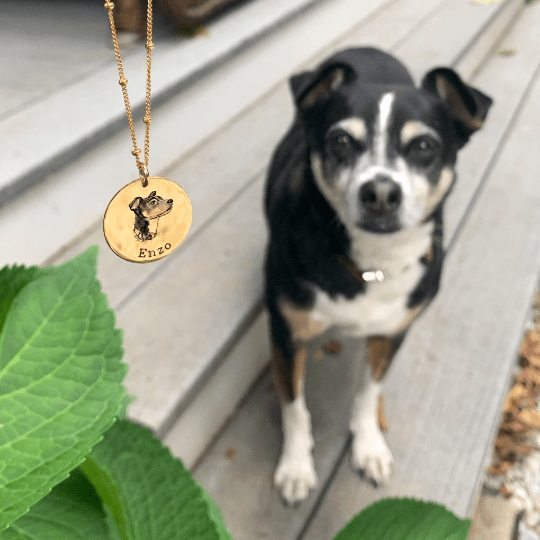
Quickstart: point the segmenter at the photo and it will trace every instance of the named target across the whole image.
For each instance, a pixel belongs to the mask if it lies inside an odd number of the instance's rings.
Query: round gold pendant
[[[165,257],[181,244],[188,232],[192,221],[192,209],[190,201],[184,190],[176,183],[161,177],[148,177],[148,185],[143,187],[140,179],[127,185],[118,192],[110,202],[104,216],[103,226],[105,239],[112,250],[123,259],[133,262],[151,262]]]

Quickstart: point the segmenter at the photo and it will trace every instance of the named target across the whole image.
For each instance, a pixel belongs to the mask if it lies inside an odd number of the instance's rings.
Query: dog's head
[[[309,157],[314,178],[319,189],[349,231],[358,228],[377,233],[390,233],[422,223],[440,206],[454,183],[454,167],[458,151],[483,124],[492,100],[480,91],[465,84],[453,70],[446,68],[433,69],[424,78],[419,89],[415,88],[404,70],[396,77],[397,83],[375,82],[359,76],[354,65],[341,61],[324,63],[317,71],[303,73],[292,78],[290,84],[298,112],[302,122],[309,149]]]
[[[152,191],[147,198],[137,197],[129,205],[130,209],[139,216],[149,220],[158,218],[168,213],[172,209],[173,203],[172,199],[165,200],[161,197],[156,195],[156,191]]]

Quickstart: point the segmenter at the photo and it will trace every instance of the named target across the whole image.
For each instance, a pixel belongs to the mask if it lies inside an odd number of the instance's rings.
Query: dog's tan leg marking
[[[303,387],[304,382],[306,365],[307,357],[307,346],[302,346],[295,350],[293,373],[293,389],[295,397],[297,397],[301,394]]]
[[[392,343],[389,338],[381,337],[369,337],[367,341],[367,355],[366,359],[371,368],[371,373],[373,380],[379,382],[387,371],[392,354]]]
[[[275,382],[282,405],[288,404],[300,395],[302,391],[307,357],[307,346],[295,347],[293,360],[291,367],[285,360],[282,353],[277,347],[273,346],[272,364],[274,377]]]
[[[367,339],[367,350],[366,361],[370,368],[371,373],[364,376],[360,387],[354,399],[351,418],[350,428],[353,435],[353,440],[351,452],[351,462],[354,469],[365,473],[365,475],[377,484],[385,483],[390,479],[393,462],[393,458],[381,431],[381,406],[380,395],[381,381],[387,371],[393,357],[403,339],[403,335],[399,335],[394,338],[372,336]],[[410,310],[407,327],[421,309],[421,307]]]
[[[310,414],[306,406],[304,394],[304,380],[307,352],[307,346],[298,344],[295,348],[292,368],[277,374],[278,388],[280,395],[282,417],[283,443],[281,454],[274,478],[274,484],[280,491],[285,501],[289,504],[294,504],[307,498],[310,491],[318,484],[312,454],[313,443]],[[280,351],[274,347],[275,365],[284,367],[286,364]]]
[[[310,341],[324,331],[325,327],[321,322],[313,320],[310,316],[310,310],[298,307],[284,299],[280,299],[278,303],[279,308],[288,325],[291,332],[293,342],[300,342],[305,343]]]
[[[367,338],[367,354],[366,359],[372,370],[372,378],[377,382],[381,381],[386,373],[394,355],[401,342],[401,338],[393,338],[374,336]],[[428,304],[424,302],[413,308],[409,309],[406,316],[399,327],[396,331],[397,336],[401,335],[411,324]]]
[[[391,475],[393,462],[393,457],[387,445],[380,428],[378,414],[380,390],[381,384],[366,373],[361,386],[354,398],[351,417],[350,427],[353,437],[351,451],[351,464],[354,469],[365,474],[365,476],[377,484],[387,483]]]
[[[299,308],[287,300],[279,300],[278,306],[290,331],[294,350],[293,354],[292,363],[285,360],[281,351],[274,345],[273,354],[273,363],[276,382],[283,403],[288,403],[298,396],[304,379],[307,359],[307,344],[325,329],[323,324],[313,320],[310,316],[310,310]]]
[[[310,491],[317,485],[317,477],[312,455],[313,441],[311,427],[311,417],[306,405],[302,385],[298,396],[288,404],[282,404],[283,445],[279,461],[274,477],[274,484],[280,491],[287,504],[293,504],[306,499]]]
[[[282,354],[281,350],[274,345],[273,346],[271,363],[274,381],[281,404],[283,405],[291,402],[294,397],[294,391],[291,382],[291,376],[290,369]]]
[[[304,381],[308,350],[307,343],[323,331],[323,325],[313,320],[310,316],[309,310],[299,308],[284,299],[277,303],[290,331],[294,349],[292,361],[292,366],[284,359],[281,351],[274,347],[275,362],[278,372],[277,377],[281,398],[282,422],[284,439],[281,455],[273,480],[287,503],[293,504],[304,500],[317,483],[317,478],[312,455],[313,441],[311,429],[311,418],[305,402],[304,391]]]

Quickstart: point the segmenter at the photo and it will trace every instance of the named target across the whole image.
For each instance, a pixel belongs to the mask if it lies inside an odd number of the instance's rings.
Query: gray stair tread
[[[350,401],[353,396],[358,364],[354,359],[357,354],[361,356],[365,348],[363,341],[346,340],[344,344],[344,350],[339,358],[326,356],[322,360],[310,363],[306,381],[306,400],[312,416],[315,447],[314,456],[318,477],[323,481],[308,500],[299,506],[286,507],[272,487],[274,469],[277,463],[281,439],[281,423],[278,399],[268,374],[260,382],[200,465],[194,469],[195,477],[209,492],[221,508],[227,525],[236,540],[253,540],[261,538],[288,540],[297,538],[316,505],[324,487],[324,479],[330,476],[343,451],[343,442],[347,437]]]
[[[227,127],[241,115],[256,107],[255,103],[307,59],[331,43],[345,32],[359,24],[384,4],[386,0],[367,0],[361,4],[348,0],[319,3],[296,20],[277,29],[263,39],[171,97],[164,103],[152,108],[150,171],[153,175],[169,175],[187,188],[189,183],[182,178],[173,176],[175,163],[183,156],[195,151],[223,126]],[[93,229],[100,229],[99,221],[109,201],[117,190],[133,180],[136,172],[128,130],[124,127],[120,132],[105,138],[100,144],[76,157],[73,162],[57,171],[16,199],[3,203],[0,219],[0,227],[4,233],[3,249],[0,253],[0,264],[16,262],[40,264],[54,260],[51,256]],[[211,194],[223,180],[218,169],[204,178],[201,184],[207,194]],[[250,134],[246,134],[235,142],[240,152]],[[123,102],[113,86],[109,88],[116,96],[121,107]],[[35,223],[40,224],[40,235],[36,234]],[[195,214],[200,213],[200,207],[195,207]],[[261,168],[266,165],[266,160],[260,163]],[[239,178],[241,184],[249,179]]]
[[[262,174],[275,144],[290,122],[292,111],[287,85],[283,82],[248,111],[192,154],[167,172],[167,176],[177,179],[190,195],[195,209],[193,229],[186,244],[168,259],[141,267],[120,261],[104,245],[100,224],[96,225],[92,233],[62,257],[67,258],[93,242],[104,246],[100,258],[100,277],[113,305],[119,308],[119,321],[126,331],[126,358],[131,367],[127,382],[129,390],[140,397],[130,410],[132,417],[160,432],[215,368],[213,363],[260,297],[262,286],[261,268],[265,239],[262,212],[262,197],[248,200],[244,194],[235,202],[237,196],[258,174]],[[426,14],[427,2],[423,0],[416,3],[416,16],[409,2],[393,2],[368,24],[363,24],[333,45],[334,49],[357,43],[370,43],[388,49],[401,41],[403,47],[413,39],[419,13]],[[155,345],[140,344],[141,331],[151,318],[134,316],[134,303],[143,298],[167,298],[163,310],[172,314],[159,326],[160,341],[166,345],[153,351],[154,364],[151,377],[147,372],[147,356]],[[230,263],[236,277],[235,296],[227,296],[219,275],[210,260],[230,259],[225,255],[233,250],[239,259]],[[226,215],[258,215],[258,225],[250,230],[238,219],[234,230],[225,228]],[[399,33],[379,32],[381,21],[395,19],[402,13],[404,19]],[[165,295],[166,290],[174,290],[179,282],[188,283],[191,295]],[[452,61],[445,46],[441,42],[439,63]],[[238,251],[239,238],[250,236],[241,255]],[[372,23],[377,29],[376,35],[369,34]],[[190,339],[182,339],[178,328],[186,335]],[[432,8],[437,12],[446,4]],[[242,283],[251,284],[243,290]],[[247,207],[239,205],[244,200]]]
[[[260,305],[259,313],[255,312],[250,316],[250,326],[226,353],[208,381],[189,403],[185,410],[176,418],[171,426],[164,425],[162,429],[163,440],[174,455],[181,458],[186,467],[191,468],[200,460],[216,435],[233,415],[262,373],[267,370],[269,343],[267,314]]]
[[[45,98],[55,91],[102,68],[106,64],[115,60],[111,56],[110,31],[104,23],[103,4],[84,2],[72,3],[44,2],[28,0],[22,2],[15,0],[3,0],[0,22],[0,49],[2,53],[0,60],[0,70],[2,77],[0,84],[0,113],[4,119],[30,105],[36,100]]]
[[[100,2],[92,9],[86,9],[92,28],[103,41],[97,44],[93,35],[91,42],[77,45],[74,50],[83,50],[96,62],[85,61],[80,69],[69,65],[72,53],[61,54],[67,43],[54,56],[54,65],[33,68],[42,78],[48,76],[55,79],[48,84],[55,90],[47,94],[40,92],[41,99],[29,103],[0,121],[0,144],[3,149],[3,158],[0,164],[0,194],[3,199],[40,180],[52,169],[68,162],[78,153],[91,146],[109,130],[125,124],[125,109],[117,83],[118,75],[112,49],[105,50],[110,41],[107,17],[103,6]],[[209,24],[209,36],[191,39],[169,34],[157,38],[152,64],[152,96],[155,101],[196,75],[201,73],[270,32],[285,21],[321,0],[252,0],[235,9],[235,13]],[[146,51],[142,45],[122,56],[131,105],[134,111],[144,105]],[[56,27],[43,21],[39,30],[44,39],[43,47],[47,48],[48,40],[58,46],[58,39],[50,30]],[[69,8],[57,9],[53,12],[65,22],[64,13],[70,14]],[[77,20],[65,23],[71,33],[79,26]],[[28,17],[32,17],[34,5],[30,3]],[[57,74],[63,69],[70,75]],[[18,37],[11,37],[6,46]],[[14,57],[6,55],[6,62]]]
[[[164,172],[167,177],[175,180],[187,191],[193,207],[193,221],[186,241],[169,257],[150,264],[138,265],[122,261],[109,249],[104,239],[101,220],[95,224],[84,238],[54,260],[66,260],[87,247],[96,244],[101,246],[99,261],[99,275],[111,303],[117,309],[136,291],[149,286],[161,267],[179,256],[192,244],[197,242],[202,231],[209,227],[219,230],[219,217],[257,177],[264,173],[273,146],[277,141],[285,119],[291,114],[291,105],[285,88],[280,92],[273,93],[265,98],[263,106],[255,107],[229,124],[227,128],[210,139],[201,147]],[[258,209],[262,208],[262,199],[257,202]],[[199,273],[201,269],[192,269]]]
[[[435,67],[439,65],[445,65],[460,57],[473,41],[477,34],[482,32],[491,18],[502,8],[502,4],[493,3],[478,5],[471,2],[463,2],[459,0],[448,0],[439,4],[440,9],[426,14],[418,23],[417,27],[412,35],[405,38],[398,45],[400,57],[404,59],[412,72],[417,75],[423,74],[426,66]]]
[[[241,325],[262,295],[260,264],[252,264],[264,258],[265,225],[260,209],[263,181],[261,175],[226,211],[222,212],[213,224],[202,231],[196,242],[192,242],[178,257],[165,263],[153,277],[151,285],[143,288],[124,303],[118,311],[118,324],[124,331],[125,360],[130,364],[130,370],[126,379],[127,389],[139,398],[130,408],[130,416],[157,430],[182,403],[204,378],[219,354],[232,337],[232,331]]]
[[[272,475],[278,459],[281,440],[277,399],[266,379],[252,394],[194,472],[222,508],[228,525],[236,539],[279,538],[313,540],[329,539],[356,513],[371,502],[388,495],[418,496],[442,502],[460,516],[470,515],[488,448],[498,420],[498,415],[540,269],[540,233],[535,225],[540,208],[536,187],[539,105],[532,97],[539,92],[540,56],[534,46],[540,14],[540,4],[531,5],[501,46],[518,50],[516,57],[493,56],[473,83],[490,93],[497,102],[484,132],[478,134],[461,160],[458,186],[472,182],[474,189],[458,190],[449,199],[447,239],[457,234],[445,267],[441,294],[411,331],[383,387],[390,427],[387,437],[396,461],[394,477],[388,487],[375,489],[352,472],[348,463],[346,424],[350,399],[348,370],[355,359],[346,350],[340,359],[329,357],[308,366],[307,399],[313,413],[316,468],[322,485],[306,503],[295,509],[284,509],[272,485]],[[234,460],[226,452],[231,446],[236,450]],[[324,392],[331,392],[332,398],[324,398]],[[474,207],[467,208],[474,195]]]

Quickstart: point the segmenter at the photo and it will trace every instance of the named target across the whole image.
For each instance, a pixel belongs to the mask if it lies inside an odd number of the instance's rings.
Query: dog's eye
[[[426,167],[433,163],[438,156],[440,146],[437,140],[431,137],[423,136],[418,138],[417,138],[410,142],[405,149],[405,155],[410,161],[419,166]]]
[[[341,147],[345,147],[350,145],[352,141],[350,136],[346,134],[339,134],[339,135],[335,137],[335,144]]]
[[[327,148],[330,153],[341,159],[352,158],[357,152],[361,150],[359,143],[353,139],[350,135],[342,131],[334,131],[327,137],[326,142]]]

